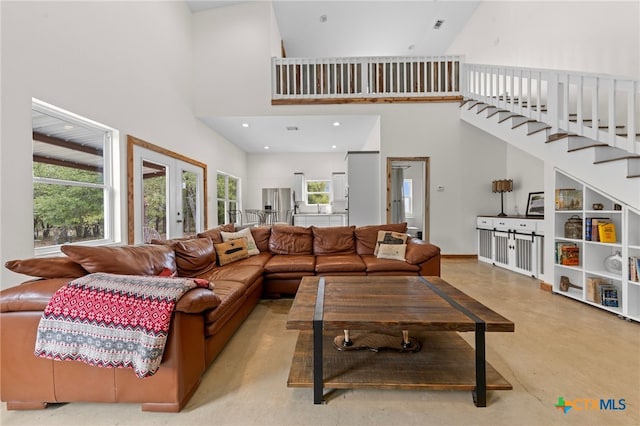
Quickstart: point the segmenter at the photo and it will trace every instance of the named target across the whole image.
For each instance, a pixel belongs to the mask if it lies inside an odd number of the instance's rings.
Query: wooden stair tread
[[[564,132],[559,132],[561,133],[556,133],[551,135],[547,138],[546,143],[548,143],[567,138],[570,136],[575,136],[575,134],[571,134]]]
[[[592,144],[590,144],[567,149],[567,152],[573,152],[585,149],[596,147],[604,147],[608,146],[607,144],[598,142],[594,140]]]

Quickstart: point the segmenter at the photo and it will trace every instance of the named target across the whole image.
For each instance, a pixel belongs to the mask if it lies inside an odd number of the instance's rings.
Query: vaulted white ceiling
[[[481,1],[433,0],[403,0],[381,1],[371,0],[321,1],[305,0],[283,1],[275,0],[273,4],[276,19],[286,52],[288,57],[408,56],[445,54],[450,46],[476,9]],[[282,117],[217,117],[204,120],[207,124],[246,152],[264,152],[264,146],[269,146],[269,152],[330,152],[338,148],[341,152],[361,150],[371,132],[377,116],[367,116],[328,117],[307,115]],[[227,7],[244,1],[191,0],[187,2],[193,13],[217,7]],[[299,127],[297,132],[285,131],[286,126]],[[445,21],[438,30],[433,28],[437,20]],[[340,121],[342,125],[338,128],[331,125],[332,121]],[[242,127],[242,123],[255,123],[248,128]]]

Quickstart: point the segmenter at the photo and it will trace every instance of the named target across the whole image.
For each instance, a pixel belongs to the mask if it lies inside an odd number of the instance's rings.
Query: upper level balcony
[[[272,58],[272,105],[303,104],[399,102],[416,102],[457,101],[462,99],[460,81],[462,56],[436,56],[432,57],[370,57],[348,58]]]

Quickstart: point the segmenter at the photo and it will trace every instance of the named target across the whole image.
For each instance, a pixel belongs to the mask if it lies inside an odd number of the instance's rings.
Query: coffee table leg
[[[313,382],[314,404],[322,404],[323,400],[323,362],[322,358],[323,350],[323,332],[322,321],[314,321],[313,326]]]
[[[325,278],[320,278],[318,285],[313,321],[313,382],[314,404],[322,404],[323,400],[323,325],[324,298],[325,284]]]
[[[486,407],[487,398],[486,379],[486,368],[485,333],[486,324],[483,322],[476,322],[475,339],[476,371],[476,388],[473,393],[474,404],[478,407]]]

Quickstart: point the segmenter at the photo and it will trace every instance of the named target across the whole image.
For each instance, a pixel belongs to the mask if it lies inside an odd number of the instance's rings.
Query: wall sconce
[[[494,180],[492,183],[492,193],[500,193],[501,197],[501,213],[497,215],[500,217],[507,216],[504,212],[504,192],[509,192],[513,191],[513,181],[510,179],[505,179],[501,180]]]

